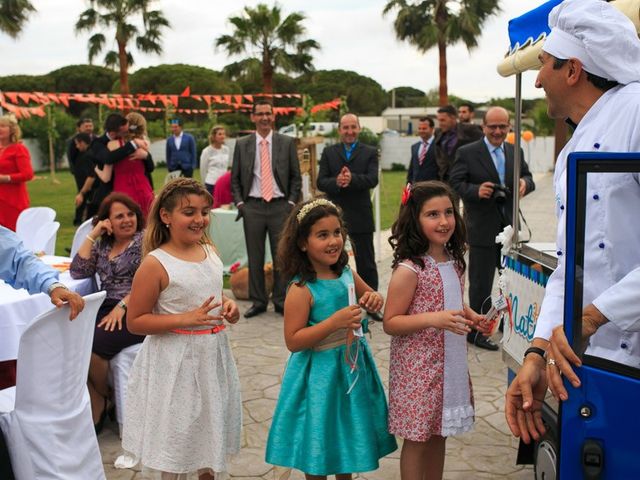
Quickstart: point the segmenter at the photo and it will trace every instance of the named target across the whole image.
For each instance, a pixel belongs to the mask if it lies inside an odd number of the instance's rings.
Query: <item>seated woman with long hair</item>
[[[145,336],[131,334],[126,327],[126,309],[134,275],[140,264],[142,255],[142,238],[144,223],[142,212],[138,204],[125,194],[113,192],[103,200],[94,221],[94,228],[85,238],[71,264],[70,271],[72,278],[88,278],[98,273],[101,289],[106,291],[106,298],[98,312],[89,371],[88,387],[90,395],[94,423],[98,433],[102,428],[107,408],[107,399],[109,395],[108,378],[109,360],[125,348],[143,341]]]

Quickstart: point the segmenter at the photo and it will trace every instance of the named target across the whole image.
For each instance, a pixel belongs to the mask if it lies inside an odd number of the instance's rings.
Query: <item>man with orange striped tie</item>
[[[249,266],[249,296],[253,304],[243,315],[248,318],[258,315],[266,311],[269,300],[266,293],[264,275],[265,239],[268,234],[272,255],[275,259],[278,239],[286,219],[296,202],[300,199],[301,189],[301,179],[298,158],[294,139],[273,131],[274,114],[272,105],[267,100],[259,100],[254,103],[251,118],[257,128],[255,133],[238,139],[234,150],[231,181],[233,198],[243,222]],[[284,310],[285,285],[277,270],[274,270],[274,283],[272,297],[275,311],[282,314]]]

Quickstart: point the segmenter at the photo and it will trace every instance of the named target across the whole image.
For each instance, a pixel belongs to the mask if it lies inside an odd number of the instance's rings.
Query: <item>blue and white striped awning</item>
[[[518,17],[511,19],[508,26],[510,43],[509,55],[520,49],[522,49],[539,41],[544,39],[550,31],[548,24],[548,16],[551,10],[563,0],[551,0]]]
[[[550,31],[548,24],[548,16],[551,10],[563,0],[549,0],[538,7],[518,17],[511,19],[508,27],[510,43],[508,53],[498,66],[498,73],[503,76],[508,76],[539,67],[538,54],[546,36]]]
[[[538,69],[540,64],[537,58],[546,37],[550,30],[548,26],[548,16],[551,10],[563,0],[549,0],[538,7],[524,14],[509,21],[509,35],[510,43],[508,52],[497,68],[499,74],[506,77],[529,70]],[[635,24],[637,29],[640,30],[640,0],[616,0],[609,2],[623,13]]]

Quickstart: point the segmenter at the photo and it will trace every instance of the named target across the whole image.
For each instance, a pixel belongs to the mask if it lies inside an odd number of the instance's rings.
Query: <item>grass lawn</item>
[[[56,178],[60,183],[53,183],[48,172],[37,173],[34,179],[27,183],[32,206],[49,206],[57,212],[56,220],[60,222],[61,226],[58,232],[56,246],[56,254],[64,256],[69,255],[64,248],[70,248],[76,227],[72,223],[75,210],[74,199],[76,192],[74,179],[68,170],[57,171]],[[383,229],[389,228],[397,216],[401,193],[406,181],[406,172],[398,172],[386,171],[382,173],[381,186],[381,223]],[[157,190],[163,185],[167,172],[166,168],[157,167],[153,173],[154,184]],[[199,171],[194,176],[199,179]]]

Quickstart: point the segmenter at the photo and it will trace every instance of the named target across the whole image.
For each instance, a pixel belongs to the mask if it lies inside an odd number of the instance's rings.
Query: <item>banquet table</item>
[[[19,341],[23,331],[37,315],[53,307],[49,296],[43,293],[31,295],[24,289],[15,289],[0,279],[0,361],[12,360],[17,358]],[[94,279],[90,278],[76,280],[72,279],[68,270],[60,273],[59,281],[63,283],[70,289],[83,296],[92,293],[96,290]],[[55,268],[63,269],[70,263],[71,259],[67,257],[53,256],[44,256],[40,259]]]
[[[243,225],[242,220],[235,221],[238,213],[236,209],[228,209],[218,208],[211,211],[209,230],[210,236],[218,252],[223,263],[225,273],[228,273],[232,264],[239,262],[241,266],[246,266],[248,262]],[[269,242],[267,237],[265,244],[265,263],[272,262],[272,257]]]

